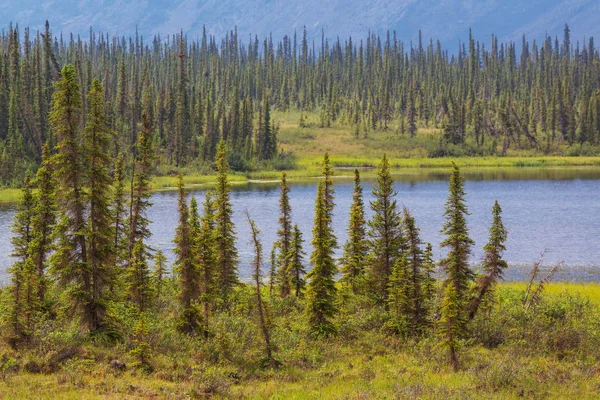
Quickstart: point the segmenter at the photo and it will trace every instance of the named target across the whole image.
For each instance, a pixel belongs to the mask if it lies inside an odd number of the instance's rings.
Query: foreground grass
[[[493,309],[488,309],[472,326],[473,340],[464,343],[460,351],[461,368],[457,373],[451,369],[436,336],[429,336],[418,342],[387,333],[379,327],[377,312],[370,311],[348,297],[342,307],[338,336],[327,340],[314,340],[306,336],[301,316],[294,305],[275,302],[273,306],[275,356],[282,364],[277,368],[260,367],[262,350],[252,310],[247,308],[252,302],[251,297],[240,297],[239,316],[221,317],[215,320],[215,336],[208,340],[188,338],[171,334],[172,305],[163,303],[162,314],[152,321],[150,328],[153,372],[135,368],[126,343],[111,345],[102,340],[90,341],[65,332],[48,332],[38,346],[50,349],[42,353],[36,348],[16,353],[0,346],[0,399],[54,398],[59,399],[195,398],[304,399],[311,398],[340,399],[395,398],[402,399],[425,398],[438,399],[595,398],[600,388],[600,360],[597,353],[600,294],[600,284],[553,283],[547,286],[542,304],[531,314],[521,313],[518,299],[523,293],[524,283],[509,283],[498,288],[498,300]],[[114,358],[128,362],[126,371],[119,371],[109,365]],[[43,370],[52,364],[52,371]]]
[[[595,398],[600,386],[600,376],[597,371],[598,365],[587,365],[545,357],[516,356],[511,352],[478,348],[468,350],[462,356],[469,361],[469,367],[457,373],[443,365],[444,360],[424,354],[416,354],[401,349],[401,344],[388,341],[380,343],[377,349],[349,347],[332,342],[324,356],[327,360],[318,368],[309,370],[295,367],[283,367],[277,370],[267,370],[239,382],[236,377],[221,381],[210,371],[197,371],[196,375],[188,379],[176,379],[158,374],[149,376],[135,371],[117,374],[102,366],[83,373],[79,370],[52,375],[22,374],[5,378],[0,384],[0,396],[4,399],[20,399],[43,398],[61,399],[188,398],[306,399],[310,398],[329,399],[412,399],[416,398],[445,399],[488,399],[546,398],[579,399]],[[362,351],[375,353],[361,355]]]

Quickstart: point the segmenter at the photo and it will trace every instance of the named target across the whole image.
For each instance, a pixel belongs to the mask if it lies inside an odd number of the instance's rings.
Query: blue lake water
[[[563,261],[565,265],[556,278],[579,281],[600,281],[600,169],[590,169],[514,171],[467,171],[465,187],[470,215],[467,220],[471,236],[475,242],[472,258],[474,265],[481,259],[483,247],[487,240],[493,202],[497,199],[502,206],[504,223],[509,232],[505,257],[511,266],[507,272],[507,279],[523,279],[527,274],[530,266],[545,251],[544,266]],[[249,228],[244,215],[247,209],[260,228],[266,258],[276,235],[277,229],[279,190],[278,183],[246,183],[234,185],[232,199],[240,260],[239,271],[242,278],[249,278],[252,249],[249,243]],[[447,173],[414,172],[396,175],[397,200],[400,207],[405,206],[412,212],[420,228],[423,241],[432,243],[437,258],[444,254],[440,246],[444,206],[447,196]],[[150,245],[163,250],[172,262],[173,239],[177,223],[177,192],[154,192],[148,217],[152,220]],[[314,211],[314,200],[318,179],[291,182],[291,201],[293,220],[300,228],[306,241],[305,250],[309,254]],[[333,223],[340,247],[337,254],[341,256],[341,246],[347,238],[346,230],[353,188],[352,178],[337,177],[335,181],[335,209]],[[6,269],[11,265],[10,225],[15,212],[15,205],[0,207],[0,282],[7,283]],[[372,199],[373,178],[363,180],[365,203]],[[189,196],[195,196],[200,204],[203,200],[206,188],[196,188],[189,191]],[[338,174],[349,174],[348,170]],[[366,213],[370,216],[369,206]]]

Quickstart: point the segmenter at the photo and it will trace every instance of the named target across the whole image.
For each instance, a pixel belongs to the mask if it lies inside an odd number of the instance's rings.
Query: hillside
[[[18,2],[0,1],[0,23],[6,25],[11,22],[40,29],[48,18],[55,32],[72,32],[87,37],[90,25],[96,30],[116,34],[135,34],[135,25],[145,37],[158,33],[165,34],[175,33],[182,29],[192,36],[200,35],[205,24],[209,33],[221,36],[236,26],[243,37],[252,33],[262,37],[272,32],[276,39],[306,26],[312,38],[319,39],[322,28],[329,36],[352,37],[365,37],[370,30],[381,34],[388,29],[396,31],[402,40],[416,40],[420,28],[425,38],[439,39],[452,50],[457,42],[466,38],[470,26],[479,38],[489,38],[493,32],[502,40],[520,40],[522,34],[539,39],[547,33],[560,36],[565,22],[571,26],[573,39],[580,40],[585,36],[599,36],[600,30],[595,17],[600,10],[600,2],[593,0],[533,0],[526,2],[515,0],[460,1],[456,0],[433,1],[401,0],[376,0],[369,2],[334,0],[325,2],[317,0],[235,0],[226,2],[214,0],[134,0],[130,1],[118,0],[91,1],[87,0],[67,0],[59,2],[51,0],[26,0]]]

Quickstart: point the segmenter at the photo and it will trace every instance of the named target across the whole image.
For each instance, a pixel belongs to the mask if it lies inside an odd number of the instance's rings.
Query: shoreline
[[[593,171],[597,169],[600,176],[600,156],[596,157],[539,156],[535,157],[474,157],[452,158],[409,158],[389,157],[393,175],[417,177],[428,173],[444,175],[454,162],[468,175],[475,173],[488,173],[530,171]],[[334,175],[334,179],[348,179],[354,177],[348,172],[357,168],[363,172],[361,176],[368,179],[376,176],[376,169],[380,159],[373,158],[363,159],[340,156],[338,160],[332,155],[332,167],[343,174]],[[318,179],[320,175],[320,157],[302,157],[298,162],[297,168],[286,171],[290,181],[297,181]],[[242,184],[261,184],[276,183],[280,181],[279,177],[283,171],[268,170],[243,173],[234,173],[229,175],[230,181],[233,185]],[[183,176],[186,188],[198,188],[213,184],[216,174],[187,174]],[[152,191],[169,191],[176,190],[177,176],[173,175],[152,177]],[[18,188],[1,188],[0,193],[0,205],[8,205],[18,203],[22,191]]]

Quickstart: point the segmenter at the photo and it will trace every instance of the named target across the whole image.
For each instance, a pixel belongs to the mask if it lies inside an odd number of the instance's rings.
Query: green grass
[[[377,318],[352,300],[344,305],[349,313],[340,318],[340,334],[328,340],[313,340],[304,336],[301,317],[295,307],[276,302],[273,307],[275,355],[283,364],[275,369],[257,367],[261,355],[260,336],[247,306],[253,302],[252,296],[242,295],[240,309],[231,317],[218,317],[214,322],[222,332],[210,339],[192,339],[167,333],[172,327],[160,316],[150,324],[154,372],[146,373],[131,366],[126,345],[76,340],[60,331],[46,335],[41,348],[50,346],[50,352],[45,354],[36,349],[14,354],[0,344],[0,399],[50,398],[55,399],[192,398],[304,399],[311,398],[334,399],[368,399],[373,398],[406,399],[420,398],[427,399],[507,399],[530,398],[584,399],[596,397],[600,386],[600,362],[596,350],[600,284],[551,283],[547,286],[540,309],[532,314],[522,314],[518,300],[524,289],[524,283],[507,283],[499,286],[497,307],[474,324],[474,340],[460,348],[461,369],[456,373],[450,367],[436,337],[432,336],[417,342],[385,333],[373,326]],[[77,356],[61,363],[56,370],[49,373],[25,372],[24,365],[54,357],[65,347],[78,349]],[[497,331],[507,335],[502,345],[490,347],[484,345],[486,335],[493,335]],[[108,365],[111,359],[126,360],[129,366],[125,372],[117,372]],[[590,299],[589,305],[583,301],[577,298]],[[517,319],[504,319],[511,315]]]
[[[21,199],[22,195],[22,193],[20,189],[10,188],[4,188],[0,189],[0,204],[7,204],[16,203]]]

